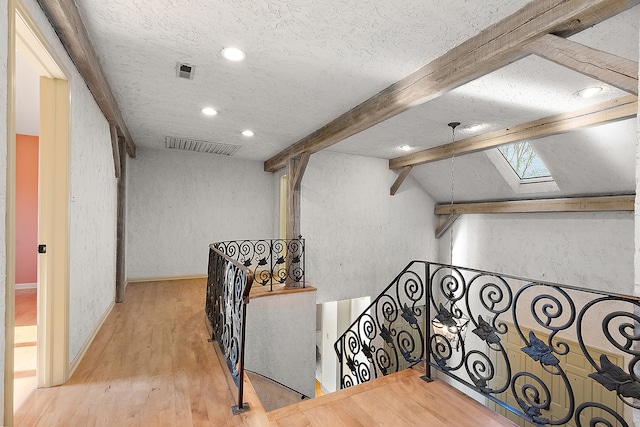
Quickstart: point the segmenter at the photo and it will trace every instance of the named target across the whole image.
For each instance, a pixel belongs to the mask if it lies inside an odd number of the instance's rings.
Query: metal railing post
[[[245,347],[245,340],[246,318],[246,307],[243,302],[242,313],[242,328],[241,332],[242,334],[241,341],[239,366],[238,385],[238,405],[231,408],[234,415],[244,412],[248,411],[250,408],[248,403],[243,401],[244,379],[244,369]]]

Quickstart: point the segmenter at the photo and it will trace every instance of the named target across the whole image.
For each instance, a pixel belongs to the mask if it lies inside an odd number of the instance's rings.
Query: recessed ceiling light
[[[222,49],[221,53],[224,58],[231,61],[240,61],[245,60],[246,56],[245,52],[238,48],[232,47],[228,47],[223,49]]]
[[[603,90],[603,87],[597,86],[592,86],[594,87],[590,87],[584,88],[574,93],[574,96],[586,99],[594,96],[599,93]]]
[[[250,130],[244,130],[243,132],[242,130],[242,135],[246,137],[250,137],[254,136],[254,132],[253,132]]]
[[[218,114],[217,110],[211,107],[206,107],[201,110],[203,114],[210,116],[214,116]]]
[[[408,145],[404,144],[398,147],[399,150],[404,151],[408,151],[412,148]]]
[[[483,123],[471,123],[473,124],[469,124],[462,127],[462,130],[470,132],[473,132],[478,131],[487,127],[487,125]]]

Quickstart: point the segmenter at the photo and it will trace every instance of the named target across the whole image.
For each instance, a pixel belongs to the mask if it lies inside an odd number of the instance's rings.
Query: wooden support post
[[[125,298],[125,288],[126,284],[125,267],[125,219],[126,213],[125,209],[126,203],[126,156],[120,156],[120,175],[117,184],[117,235],[116,258],[116,303],[124,302]],[[121,153],[124,153],[126,143],[123,137],[119,137],[117,144]]]
[[[406,178],[410,172],[412,168],[412,166],[407,166],[403,167],[400,173],[390,190],[390,194],[391,196],[395,195],[397,191]]]
[[[300,184],[310,157],[310,153],[304,153],[300,156],[295,158],[288,159],[288,171],[287,214],[286,239],[297,239],[300,235]],[[289,276],[286,282],[286,286],[293,287],[298,286]]]
[[[113,157],[114,161],[115,177],[120,179],[121,173],[121,153],[119,144],[119,140],[117,131],[117,127],[115,124],[111,124],[110,127],[111,138]]]

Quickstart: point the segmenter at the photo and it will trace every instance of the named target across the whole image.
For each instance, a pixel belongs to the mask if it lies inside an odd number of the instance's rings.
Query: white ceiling
[[[528,0],[487,0],[480,2],[464,0],[389,0],[382,2],[351,0],[171,0],[86,0],[76,2],[133,139],[138,146],[163,149],[166,135],[242,145],[234,157],[263,161],[457,45],[526,5]],[[610,86],[597,97],[585,101],[572,95],[579,89],[601,83],[537,57],[531,56],[462,86],[434,100],[403,113],[329,148],[333,151],[388,159],[402,154],[395,147],[406,143],[418,150],[450,142],[452,137],[448,122],[487,123],[485,131],[499,129],[625,95]],[[636,119],[538,140],[532,143],[561,188],[555,193],[538,193],[533,197],[634,192]],[[514,192],[484,152],[456,158],[456,200],[478,200],[528,198],[533,196]],[[640,8],[636,7],[572,37],[573,41],[638,61]],[[410,174],[439,202],[450,198],[451,161],[442,161],[415,167]],[[222,59],[219,51],[226,46],[238,46],[247,52],[247,60],[236,64]],[[194,80],[177,79],[175,69],[177,61],[196,65]],[[220,111],[216,117],[204,117],[199,111],[209,105]],[[255,131],[253,139],[239,135],[244,128]],[[457,138],[471,135],[459,128]]]

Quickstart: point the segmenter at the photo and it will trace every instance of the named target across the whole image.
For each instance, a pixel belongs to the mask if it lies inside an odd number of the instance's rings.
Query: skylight
[[[521,180],[526,180],[550,177],[551,175],[542,160],[536,154],[529,142],[523,141],[506,145],[498,148],[501,153]]]

